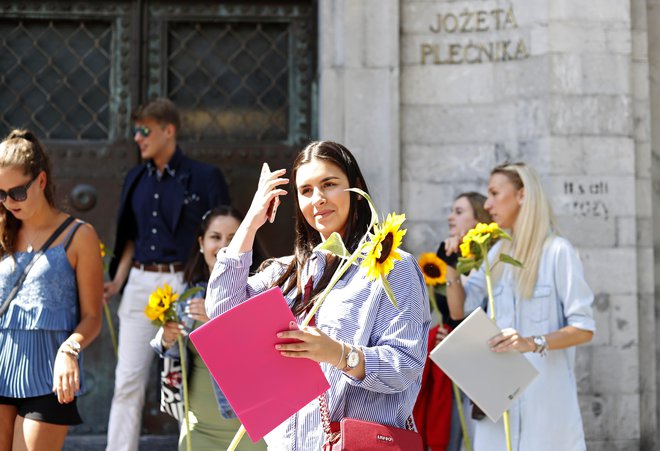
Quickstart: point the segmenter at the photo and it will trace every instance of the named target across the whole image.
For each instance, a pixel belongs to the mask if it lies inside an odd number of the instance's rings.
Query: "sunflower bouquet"
[[[520,268],[524,265],[520,261],[506,254],[500,252],[497,261],[491,265],[491,263],[488,258],[488,251],[498,239],[512,240],[511,236],[499,227],[497,223],[494,222],[489,224],[479,223],[464,236],[460,246],[461,256],[458,260],[457,271],[462,274],[470,271],[475,268],[479,268],[483,263],[485,275],[488,298],[490,316],[491,320],[495,321],[495,308],[492,287],[491,272],[493,267],[499,263],[509,264]],[[509,418],[509,412],[505,411],[503,415],[507,450],[511,451],[512,447],[511,440]]]
[[[110,310],[106,302],[103,302],[104,313],[110,334],[116,359],[118,357],[118,344],[115,330]],[[103,266],[104,274],[108,273],[110,262],[112,255],[107,252],[107,248],[103,242],[100,242],[100,249],[101,257],[103,262]]]
[[[447,264],[434,253],[422,253],[417,261],[423,273],[432,310],[435,315],[439,325],[442,327],[444,320],[442,314],[439,309],[436,298],[436,294],[440,294],[444,295],[446,291],[446,278]]]
[[[158,287],[150,294],[147,306],[145,308],[144,312],[148,319],[157,327],[163,327],[169,321],[179,322],[180,320],[177,313],[176,304],[182,300],[187,299],[194,294],[202,290],[200,287],[193,287],[185,291],[180,295],[172,290],[172,287],[165,282],[162,288]],[[184,416],[186,427],[186,442],[188,451],[192,450],[190,435],[188,393],[184,345],[181,333],[177,338],[181,363],[184,407]]]
[[[339,233],[334,232],[324,241],[317,246],[314,250],[325,250],[343,259],[325,289],[316,300],[310,311],[301,324],[307,327],[327,296],[349,267],[356,265],[358,260],[363,259],[359,266],[365,271],[367,279],[374,281],[380,281],[389,299],[396,308],[397,306],[396,300],[391,287],[386,277],[394,266],[396,260],[401,260],[401,256],[397,250],[400,246],[407,230],[400,228],[405,219],[405,214],[390,213],[382,222],[378,221],[379,217],[371,197],[365,192],[357,188],[349,188],[348,191],[353,191],[366,199],[369,204],[372,216],[369,226],[354,252],[349,253]],[[229,446],[228,451],[235,451],[246,430],[242,424]]]
[[[431,307],[431,309],[436,316],[440,328],[444,327],[444,320],[437,303],[436,294],[446,295],[446,285],[447,263],[434,253],[422,253],[417,261],[423,273]],[[461,400],[461,395],[457,385],[452,380],[452,387],[460,422],[464,444],[467,451],[471,451],[471,446]]]

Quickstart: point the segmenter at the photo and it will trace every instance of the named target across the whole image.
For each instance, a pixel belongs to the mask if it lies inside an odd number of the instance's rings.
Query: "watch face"
[[[357,351],[352,351],[348,354],[347,359],[347,363],[348,367],[353,368],[357,367],[359,363],[359,355]]]

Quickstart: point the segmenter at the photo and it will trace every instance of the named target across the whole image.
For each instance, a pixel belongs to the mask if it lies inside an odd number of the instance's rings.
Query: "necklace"
[[[28,246],[27,244],[26,250],[28,253],[32,253],[34,250],[34,248],[32,244],[40,235],[40,233],[36,233],[33,238],[33,239],[28,241]]]

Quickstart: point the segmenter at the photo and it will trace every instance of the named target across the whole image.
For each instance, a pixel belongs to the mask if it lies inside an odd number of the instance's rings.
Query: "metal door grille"
[[[110,88],[112,23],[108,21],[22,20],[2,19],[0,23],[0,46],[4,55],[0,59],[0,118],[0,133],[4,136],[10,128],[25,127],[33,130],[42,138],[51,139],[100,140],[108,138],[110,126],[109,107]]]
[[[225,141],[284,141],[288,134],[289,33],[286,24],[240,23],[199,23],[179,22],[170,24],[168,28],[168,71],[167,75],[169,96],[181,108],[183,120],[182,138],[192,140],[217,139]]]

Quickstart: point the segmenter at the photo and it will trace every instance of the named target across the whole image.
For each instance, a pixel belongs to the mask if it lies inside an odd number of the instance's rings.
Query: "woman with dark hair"
[[[101,303],[103,292],[103,268],[98,237],[93,227],[64,213],[56,207],[49,158],[33,133],[25,130],[14,130],[0,145],[0,434],[0,450],[42,449],[57,450],[62,448],[69,426],[82,423],[75,400],[85,390],[81,350],[89,345],[101,330]]]
[[[196,243],[184,268],[184,280],[188,287],[198,286],[204,289],[189,300],[182,299],[177,305],[178,315],[182,323],[169,322],[159,330],[151,344],[155,351],[162,357],[180,358],[176,339],[183,332],[185,337],[193,330],[209,320],[204,308],[204,293],[210,273],[215,263],[217,252],[229,244],[240,224],[242,217],[238,211],[228,206],[221,206],[205,212],[196,235]],[[194,346],[186,339],[186,352],[185,361],[188,369],[189,419],[192,449],[203,451],[208,450],[226,449],[240,424],[226,399],[213,379]],[[237,450],[264,450],[266,445],[262,442],[255,445],[248,441],[244,441]],[[182,421],[178,448],[183,451],[186,447],[186,426]]]
[[[278,337],[300,340],[296,343],[278,345],[277,349],[286,357],[310,359],[319,362],[330,384],[327,399],[330,421],[337,422],[344,418],[355,418],[404,428],[412,413],[424,364],[430,316],[423,276],[414,258],[400,250],[401,257],[387,277],[399,306],[393,306],[380,283],[372,282],[358,266],[350,267],[315,314],[313,324],[294,331],[279,332]],[[291,173],[291,185],[296,216],[294,254],[277,261],[250,278],[248,273],[256,231],[268,220],[273,221],[272,207],[279,197],[288,193],[280,187],[290,181],[284,177],[285,170],[269,171],[265,165],[250,209],[229,246],[220,252],[210,279],[206,307],[209,316],[214,317],[273,286],[280,287],[299,324],[329,282],[339,263],[338,257],[313,249],[334,232],[340,233],[349,252],[353,252],[367,230],[371,214],[367,200],[347,188],[360,188],[367,193],[367,187],[355,158],[344,146],[333,142],[312,142],[297,155]],[[265,438],[270,447],[277,449],[321,449],[325,440],[319,403],[316,399],[303,408]]]
[[[422,380],[422,384],[414,412],[414,417],[426,444],[430,451],[460,451],[463,440],[463,436],[457,404],[449,377],[427,357]],[[491,223],[491,218],[484,206],[487,197],[477,192],[465,192],[458,195],[454,200],[447,220],[449,239],[457,237],[461,239],[468,231],[479,223]],[[432,327],[429,336],[429,352],[436,346],[461,322],[462,318],[451,318],[446,296],[436,292],[436,302],[441,315],[443,324],[438,324]],[[457,255],[447,256],[445,249],[445,241],[442,241],[436,255],[449,265],[455,266],[457,262]],[[471,442],[475,425],[467,413],[465,419],[468,434]],[[464,412],[470,412],[470,401],[463,393],[461,400]]]

